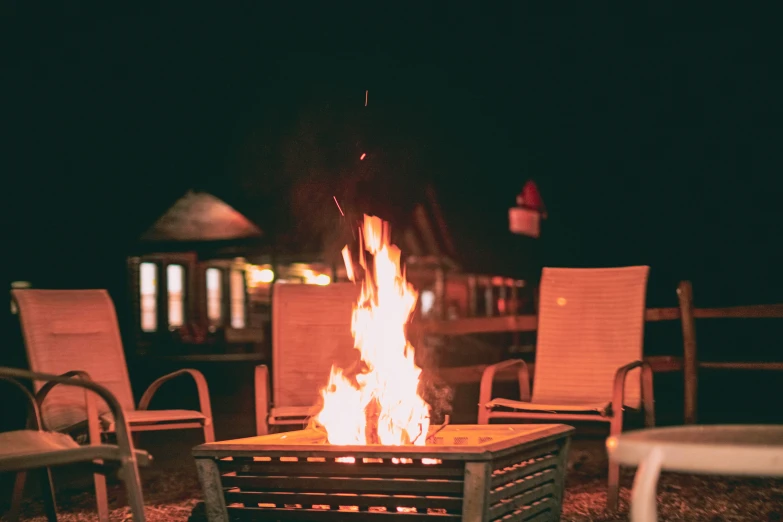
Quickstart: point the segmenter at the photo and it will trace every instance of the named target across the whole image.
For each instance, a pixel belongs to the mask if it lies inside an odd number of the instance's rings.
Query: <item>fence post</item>
[[[478,305],[478,290],[477,279],[475,275],[468,275],[468,317],[477,317]]]
[[[447,316],[447,302],[446,279],[444,267],[440,266],[436,269],[435,276],[435,304],[434,308],[435,316],[438,320],[444,320]]]
[[[684,413],[684,424],[694,424],[697,419],[698,373],[698,364],[693,299],[692,285],[690,281],[681,281],[677,290],[680,309],[683,338]]]
[[[511,296],[510,301],[511,305],[509,311],[510,315],[517,316],[520,314],[520,306],[519,293],[517,285],[517,281],[512,279],[511,282],[511,291],[510,289]],[[512,351],[516,351],[520,350],[520,332],[515,330],[512,334]]]
[[[484,279],[485,286],[484,289],[485,313],[486,317],[490,317],[494,316],[494,289],[491,276],[485,276]]]

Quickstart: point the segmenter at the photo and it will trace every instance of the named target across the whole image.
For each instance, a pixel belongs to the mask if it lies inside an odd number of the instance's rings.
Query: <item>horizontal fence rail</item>
[[[448,320],[423,320],[411,325],[412,329],[421,334],[451,336],[487,333],[531,332],[537,330],[537,315],[517,315],[515,316],[471,317]],[[697,308],[693,310],[694,319],[722,318],[729,319],[764,318],[783,318],[783,303],[773,305],[752,305],[721,308]],[[653,322],[680,320],[682,316],[680,308],[647,308],[646,313],[646,321]]]
[[[696,407],[698,391],[698,369],[721,370],[748,370],[783,371],[783,362],[745,362],[699,361],[697,355],[695,319],[783,319],[783,304],[750,305],[716,308],[695,308],[693,304],[693,291],[690,281],[682,281],[677,290],[680,307],[648,308],[645,315],[648,322],[672,321],[679,320],[682,326],[683,338],[683,356],[655,356],[645,357],[655,373],[684,371],[684,402],[685,424],[696,423]],[[533,332],[537,330],[537,315],[501,315],[486,317],[468,317],[449,320],[422,320],[411,324],[410,332],[413,339],[427,336],[456,336],[495,333]],[[446,382],[453,384],[478,383],[487,365],[474,365],[451,368],[439,368],[436,374]],[[494,379],[504,381],[517,380],[517,371],[513,370],[499,370]],[[528,363],[531,377],[535,371],[535,363]]]

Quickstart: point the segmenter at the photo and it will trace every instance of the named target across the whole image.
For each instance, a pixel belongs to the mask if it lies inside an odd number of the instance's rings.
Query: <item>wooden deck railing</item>
[[[741,306],[717,308],[695,308],[693,302],[693,291],[690,281],[682,281],[677,290],[679,307],[665,308],[650,308],[646,310],[646,320],[650,322],[681,320],[683,336],[683,356],[651,356],[645,358],[657,372],[683,371],[684,383],[684,415],[686,424],[695,423],[697,417],[698,369],[727,370],[758,370],[783,371],[783,362],[726,362],[718,361],[704,362],[698,360],[695,319],[718,319],[783,318],[783,304]],[[450,320],[433,320],[421,321],[412,326],[415,335],[457,336],[462,335],[496,333],[529,332],[537,330],[537,315],[506,315],[490,317],[473,317]],[[454,368],[445,368],[438,371],[439,376],[449,383],[458,384],[479,382],[486,364]],[[496,380],[516,380],[516,372],[498,372]],[[529,364],[531,376],[534,372],[534,364]]]

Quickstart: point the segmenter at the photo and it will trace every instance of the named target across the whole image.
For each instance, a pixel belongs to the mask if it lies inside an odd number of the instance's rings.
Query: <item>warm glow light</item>
[[[142,262],[139,266],[140,298],[141,312],[141,329],[145,332],[154,332],[157,328],[157,273],[158,269],[156,263],[146,262]]]
[[[267,284],[273,282],[275,275],[273,270],[266,268],[260,269],[255,267],[250,270],[250,285],[253,286],[259,283]]]
[[[435,299],[435,295],[433,291],[429,290],[425,290],[421,292],[421,306],[422,314],[426,316],[433,310],[434,306]]]
[[[362,153],[361,158],[360,156],[360,160],[364,160],[366,156],[366,153]]]
[[[343,445],[358,444],[402,445],[406,444],[425,445],[430,422],[430,406],[417,394],[421,370],[414,362],[414,347],[406,340],[405,327],[415,307],[418,295],[401,270],[399,248],[390,244],[389,224],[376,217],[365,216],[360,238],[363,248],[359,253],[359,265],[364,267],[360,299],[354,307],[352,326],[355,347],[359,352],[361,359],[358,369],[348,370],[333,367],[328,384],[322,391],[323,407],[314,419],[315,426],[326,429],[328,443]],[[349,250],[343,249],[348,274],[357,274],[352,264]],[[364,250],[372,256],[369,260]]]
[[[347,245],[341,251],[346,268],[346,272],[347,276],[350,281],[355,281],[355,276],[352,265],[351,258],[350,250]]]
[[[246,293],[244,272],[240,270],[231,270],[230,275],[230,285],[229,289],[230,293],[230,322],[232,328],[239,329],[246,327]]]
[[[317,274],[311,270],[309,268],[303,272],[304,280],[306,284],[314,284],[322,286],[330,285],[331,281],[331,277],[325,274]]]
[[[183,265],[173,264],[167,265],[167,278],[166,276],[168,299],[168,323],[170,328],[177,328],[183,326],[184,322],[184,296],[185,274]]]
[[[206,269],[207,310],[207,317],[211,327],[214,328],[221,325],[223,317],[222,308],[223,285],[221,269],[212,267]]]

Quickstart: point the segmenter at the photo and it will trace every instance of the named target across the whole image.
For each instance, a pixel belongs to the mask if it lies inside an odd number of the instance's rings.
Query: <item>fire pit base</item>
[[[573,428],[563,425],[515,425],[450,425],[436,433],[434,426],[427,446],[337,446],[328,444],[321,433],[308,430],[204,444],[193,449],[205,498],[207,516],[210,522],[236,520],[288,521],[419,520],[461,520],[474,522],[507,521],[559,521],[570,438]]]

